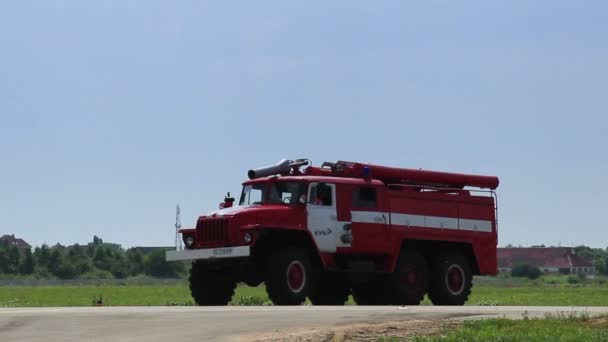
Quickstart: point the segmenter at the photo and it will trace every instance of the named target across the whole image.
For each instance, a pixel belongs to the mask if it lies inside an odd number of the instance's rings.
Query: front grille
[[[209,246],[216,245],[220,246],[224,244],[228,241],[228,219],[206,219],[198,222],[197,229],[198,240],[201,246]]]

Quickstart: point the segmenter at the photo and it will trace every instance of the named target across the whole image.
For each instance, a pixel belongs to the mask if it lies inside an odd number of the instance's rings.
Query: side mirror
[[[234,198],[230,196],[230,192],[229,191],[225,197],[224,202],[222,202],[219,204],[219,208],[221,209],[228,208],[232,207],[235,200]]]

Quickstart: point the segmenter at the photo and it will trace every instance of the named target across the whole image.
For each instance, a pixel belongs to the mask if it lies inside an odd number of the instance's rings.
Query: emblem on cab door
[[[317,236],[329,236],[332,232],[333,231],[329,228],[328,228],[324,230],[314,230],[314,235]]]

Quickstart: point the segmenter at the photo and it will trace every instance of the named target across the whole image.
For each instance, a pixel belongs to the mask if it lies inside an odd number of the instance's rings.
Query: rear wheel
[[[440,256],[435,260],[432,270],[432,280],[429,293],[429,297],[434,305],[464,305],[468,298],[471,292],[472,282],[472,273],[469,259],[461,254],[454,253]]]
[[[221,305],[227,305],[233,296],[236,285],[236,280],[230,274],[228,270],[215,269],[211,269],[203,263],[193,261],[189,279],[191,293],[193,298],[197,304],[202,306]]]
[[[299,305],[304,302],[310,290],[311,278],[311,267],[309,255],[303,248],[297,247],[284,247],[275,252],[269,257],[265,272],[265,282],[268,295],[272,302],[276,305]]]
[[[420,253],[413,251],[401,253],[394,273],[391,277],[390,281],[392,298],[391,303],[397,305],[419,305],[428,289],[429,268],[426,259]]]
[[[350,293],[350,289],[347,282],[345,282],[339,275],[335,275],[325,272],[315,274],[315,278],[309,296],[309,298],[314,305],[344,305],[347,300]]]

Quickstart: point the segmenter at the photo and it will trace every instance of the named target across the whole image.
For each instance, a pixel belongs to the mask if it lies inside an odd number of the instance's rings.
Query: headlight
[[[194,246],[195,238],[192,236],[187,236],[184,240],[185,243],[188,248],[192,247]]]
[[[245,233],[244,238],[243,236],[245,243],[250,243],[252,240],[252,235],[249,233]]]

